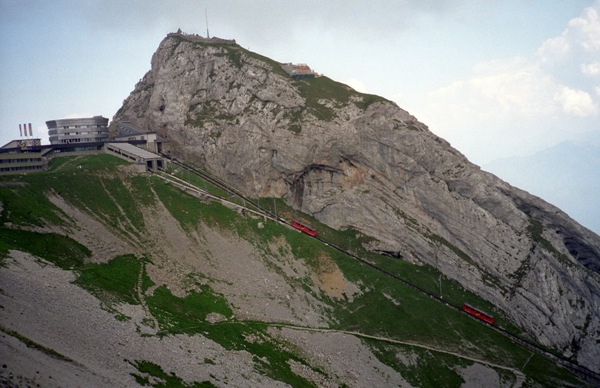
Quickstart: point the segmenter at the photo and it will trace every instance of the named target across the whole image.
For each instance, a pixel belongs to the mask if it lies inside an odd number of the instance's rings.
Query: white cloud
[[[597,117],[600,111],[600,85],[590,85],[589,78],[600,76],[600,25],[598,16],[600,12],[600,0],[585,9],[580,16],[569,21],[564,31],[559,36],[545,40],[531,57],[517,57],[490,61],[476,65],[468,77],[453,82],[428,94],[418,110],[428,113],[429,125],[437,134],[447,139],[477,163],[512,154],[526,154],[535,152],[565,140],[573,140],[585,133],[598,132]],[[423,113],[415,112],[419,118]]]
[[[516,58],[506,61],[495,61],[476,66],[474,75],[468,82],[471,88],[471,98],[485,97],[492,103],[496,104],[497,108],[505,112],[509,111],[526,115],[546,114],[552,109],[547,100],[550,91],[555,88],[554,82],[551,77],[544,73],[537,64],[521,58]]]
[[[584,75],[589,76],[596,76],[600,75],[600,61],[594,61],[594,62],[583,64],[581,66],[581,70]]]
[[[559,36],[548,39],[541,45],[536,54],[542,63],[559,63],[573,56],[580,50],[589,54],[600,52],[600,21],[599,17],[600,5],[600,1],[598,1],[592,6],[584,9],[581,16],[572,19],[568,22],[567,26]]]
[[[563,60],[567,57],[571,50],[571,46],[567,37],[568,31],[564,31],[562,35],[558,37],[552,38],[545,41],[537,51],[537,54],[540,58],[542,62],[554,62]]]
[[[571,20],[568,25],[568,29],[572,29],[578,43],[588,52],[596,52],[600,51],[600,21],[598,15],[598,10],[595,8],[600,8],[600,2],[596,2],[595,7],[590,7],[585,9],[582,16]]]
[[[450,115],[469,115],[470,119],[493,120],[501,119],[507,115],[531,117],[551,114],[560,109],[552,97],[561,89],[553,78],[540,69],[536,63],[522,58],[515,58],[509,60],[484,63],[476,66],[471,77],[465,80],[456,81],[429,94],[428,99],[430,103],[436,105],[436,109],[451,109]]]
[[[597,109],[591,97],[587,92],[570,88],[565,86],[555,95],[555,100],[561,105],[564,112],[570,115],[581,117],[591,116],[597,114]]]

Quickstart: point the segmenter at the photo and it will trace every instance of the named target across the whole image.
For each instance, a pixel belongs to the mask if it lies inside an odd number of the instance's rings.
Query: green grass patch
[[[137,288],[138,281],[142,267],[142,262],[133,255],[124,255],[116,257],[107,263],[97,264],[92,262],[79,270],[79,275],[75,282],[78,285],[88,290],[108,305],[115,303],[126,303],[134,305],[140,304]]]
[[[265,63],[268,67],[271,72],[277,74],[286,78],[290,77],[281,66],[281,63],[259,54],[248,50],[244,49],[245,55],[249,56],[248,57],[256,59]]]
[[[353,89],[344,84],[335,81],[325,76],[313,78],[308,78],[292,82],[298,89],[302,97],[307,98],[307,107],[312,107],[320,99],[325,99],[344,104],[348,102],[351,96],[355,95],[356,93]]]
[[[292,84],[296,86],[301,96],[306,100],[304,109],[311,113],[320,120],[325,121],[332,121],[336,116],[334,110],[318,102],[322,99],[329,100],[341,106],[345,104],[349,101],[349,97],[355,93],[350,87],[332,80],[323,76],[322,77],[310,78],[294,81]]]
[[[115,156],[103,153],[96,154],[92,154],[72,156],[62,156],[52,159],[49,164],[49,173],[56,172],[76,172],[85,173],[90,172],[113,171],[117,170],[121,166],[129,165],[130,163]]]
[[[455,369],[472,363],[462,359],[445,354],[431,351],[416,347],[408,346],[386,344],[379,341],[365,339],[363,342],[368,344],[378,359],[387,365],[392,367],[397,371],[413,386],[426,388],[451,387],[459,387],[465,382]]]
[[[207,191],[212,194],[218,196],[225,198],[230,198],[228,193],[221,188],[217,187],[201,178],[197,175],[190,172],[186,170],[179,170],[174,174],[179,178],[184,180],[200,189]],[[236,198],[231,198],[233,202]]]
[[[46,185],[47,173],[42,173],[14,177],[0,177],[0,182],[7,184],[14,183],[14,186],[0,187],[0,202],[2,206],[2,211],[0,215],[0,224],[4,224],[8,222],[18,226],[35,226],[42,227],[47,224],[63,225],[66,215],[50,202],[44,193],[50,187]]]
[[[526,363],[520,365],[522,367],[522,372],[526,374],[527,378],[525,386],[533,386],[530,381],[533,380],[543,386],[551,387],[564,386],[571,386],[575,387],[580,386],[584,386],[573,374],[566,369],[555,364],[538,354],[534,354]]]
[[[267,325],[259,323],[236,322],[211,325],[204,328],[203,335],[209,338],[230,350],[247,351],[253,355],[254,361],[258,368],[259,372],[264,374],[276,380],[284,382],[294,387],[311,387],[314,385],[302,377],[295,374],[290,368],[289,361],[292,360],[307,365],[298,355],[294,353],[288,344],[277,340],[266,333]]]
[[[266,334],[266,325],[261,323],[226,321],[213,324],[206,321],[208,313],[219,313],[229,320],[234,316],[224,297],[213,292],[208,285],[202,285],[200,291],[191,292],[183,298],[174,297],[164,285],[156,289],[153,295],[146,298],[149,307],[153,315],[159,322],[161,329],[160,335],[188,334],[193,335],[198,333],[218,343],[229,350],[245,350],[253,354],[254,360],[261,372],[270,377],[298,387],[311,386],[308,381],[292,372],[288,363],[290,359],[303,362],[299,357],[287,350],[283,345]]]
[[[55,157],[49,160],[48,165],[49,171],[55,171],[60,168],[64,165],[72,163],[73,159],[82,157],[80,156],[61,156],[59,157]]]
[[[40,203],[49,203],[45,197],[45,193],[52,190],[71,204],[103,222],[110,227],[118,231],[137,236],[145,226],[140,208],[140,201],[135,197],[136,191],[130,191],[124,184],[124,178],[115,173],[118,166],[128,163],[109,155],[100,154],[83,157],[73,157],[61,165],[61,169],[45,173],[26,176],[30,186],[37,196],[44,198]],[[55,207],[50,203],[49,209],[50,214]],[[59,219],[53,221],[58,224]]]
[[[138,198],[134,197],[129,189],[125,187],[124,182],[120,179],[116,179],[108,179],[104,181],[102,185],[106,192],[113,202],[114,203],[110,205],[117,208],[122,217],[124,216],[130,222],[126,223],[133,226],[132,232],[138,234],[145,229],[144,219],[139,206]]]
[[[149,182],[150,176],[134,176],[129,179],[131,194],[135,201],[140,205],[147,207],[155,205],[156,199],[151,190],[151,183]]]
[[[118,167],[129,163],[110,155],[99,154],[93,155],[64,157],[58,158],[56,163],[50,163],[50,171],[44,173],[27,175],[19,178],[27,185],[23,187],[10,187],[0,189],[0,199],[4,208],[1,219],[2,223],[11,222],[16,225],[29,225],[42,226],[46,224],[61,225],[71,220],[47,199],[47,192],[54,192],[76,207],[101,220],[106,224],[117,230],[134,235],[144,228],[143,217],[139,208],[139,199],[134,196],[140,191],[131,191],[126,188],[122,179],[116,174]],[[142,203],[147,203],[147,196],[142,196]]]
[[[372,104],[378,102],[388,102],[385,98],[379,96],[361,93],[357,92],[348,86],[324,76],[310,78],[294,81],[292,84],[296,86],[300,94],[306,101],[305,108],[320,120],[325,121],[330,121],[337,117],[332,109],[321,104],[318,101],[322,99],[331,101],[335,105],[341,107],[349,103],[351,97],[356,97],[355,104],[360,109],[366,109]]]
[[[4,228],[0,227],[0,257],[7,257],[9,250],[16,250],[29,253],[35,256],[46,260],[54,264],[63,269],[70,269],[82,267],[85,258],[91,257],[91,251],[87,248],[69,237],[53,233],[42,233]]]
[[[209,381],[187,383],[184,381],[173,372],[169,373],[165,372],[160,365],[154,363],[149,361],[139,360],[132,362],[128,362],[138,370],[140,374],[134,373],[131,374],[139,385],[146,386],[180,388],[204,388],[217,387]]]
[[[217,313],[222,315],[226,318],[231,318],[233,314],[224,297],[216,293],[207,285],[201,285],[199,291],[193,291],[189,293],[183,298],[179,298],[173,295],[165,286],[161,286],[154,290],[153,295],[147,297],[146,300],[152,314],[159,322],[162,334],[192,333],[205,323],[206,316],[211,313]]]
[[[195,227],[202,221],[209,225],[229,228],[231,225],[238,224],[240,220],[237,216],[235,212],[216,202],[205,203],[201,202],[196,198],[158,179],[153,180],[153,187],[159,198],[172,215],[180,224],[185,230],[191,227]]]

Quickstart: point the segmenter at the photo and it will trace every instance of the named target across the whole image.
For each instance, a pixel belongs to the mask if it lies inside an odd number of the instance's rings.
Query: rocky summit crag
[[[559,209],[481,170],[410,114],[381,97],[359,93],[324,76],[293,81],[278,63],[225,40],[213,42],[183,34],[168,34],[152,58],[152,66],[116,114],[112,122],[129,121],[168,140],[170,154],[194,162],[254,197],[283,197],[292,206],[337,229],[352,229],[370,238],[368,248],[403,260],[428,263],[494,304],[542,344],[556,348],[566,356],[595,371],[600,369],[600,237],[576,223]]]

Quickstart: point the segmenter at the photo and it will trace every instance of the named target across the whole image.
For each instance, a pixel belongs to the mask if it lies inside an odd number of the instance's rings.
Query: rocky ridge
[[[368,248],[402,259],[431,264],[469,289],[488,299],[543,344],[556,348],[596,372],[600,370],[600,237],[578,224],[557,208],[504,182],[473,164],[406,111],[380,97],[362,94],[325,77],[292,81],[278,63],[230,43],[211,43],[183,34],[168,34],[153,56],[151,69],[137,85],[112,121],[130,121],[169,140],[171,154],[200,164],[253,197],[282,197],[296,208],[337,229],[353,229],[372,238]]]

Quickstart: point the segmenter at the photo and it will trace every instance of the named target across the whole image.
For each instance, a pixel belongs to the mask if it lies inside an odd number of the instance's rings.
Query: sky
[[[47,143],[46,120],[99,115],[112,118],[136,84],[150,68],[151,57],[166,34],[180,28],[185,32],[206,35],[206,15],[211,36],[234,39],[244,47],[281,62],[307,63],[316,71],[361,91],[387,97],[415,116],[479,166],[500,158],[529,155],[568,140],[580,144],[600,146],[600,0],[349,0],[307,1],[257,0],[0,0],[0,145],[19,137],[19,123],[32,123],[34,135]]]

